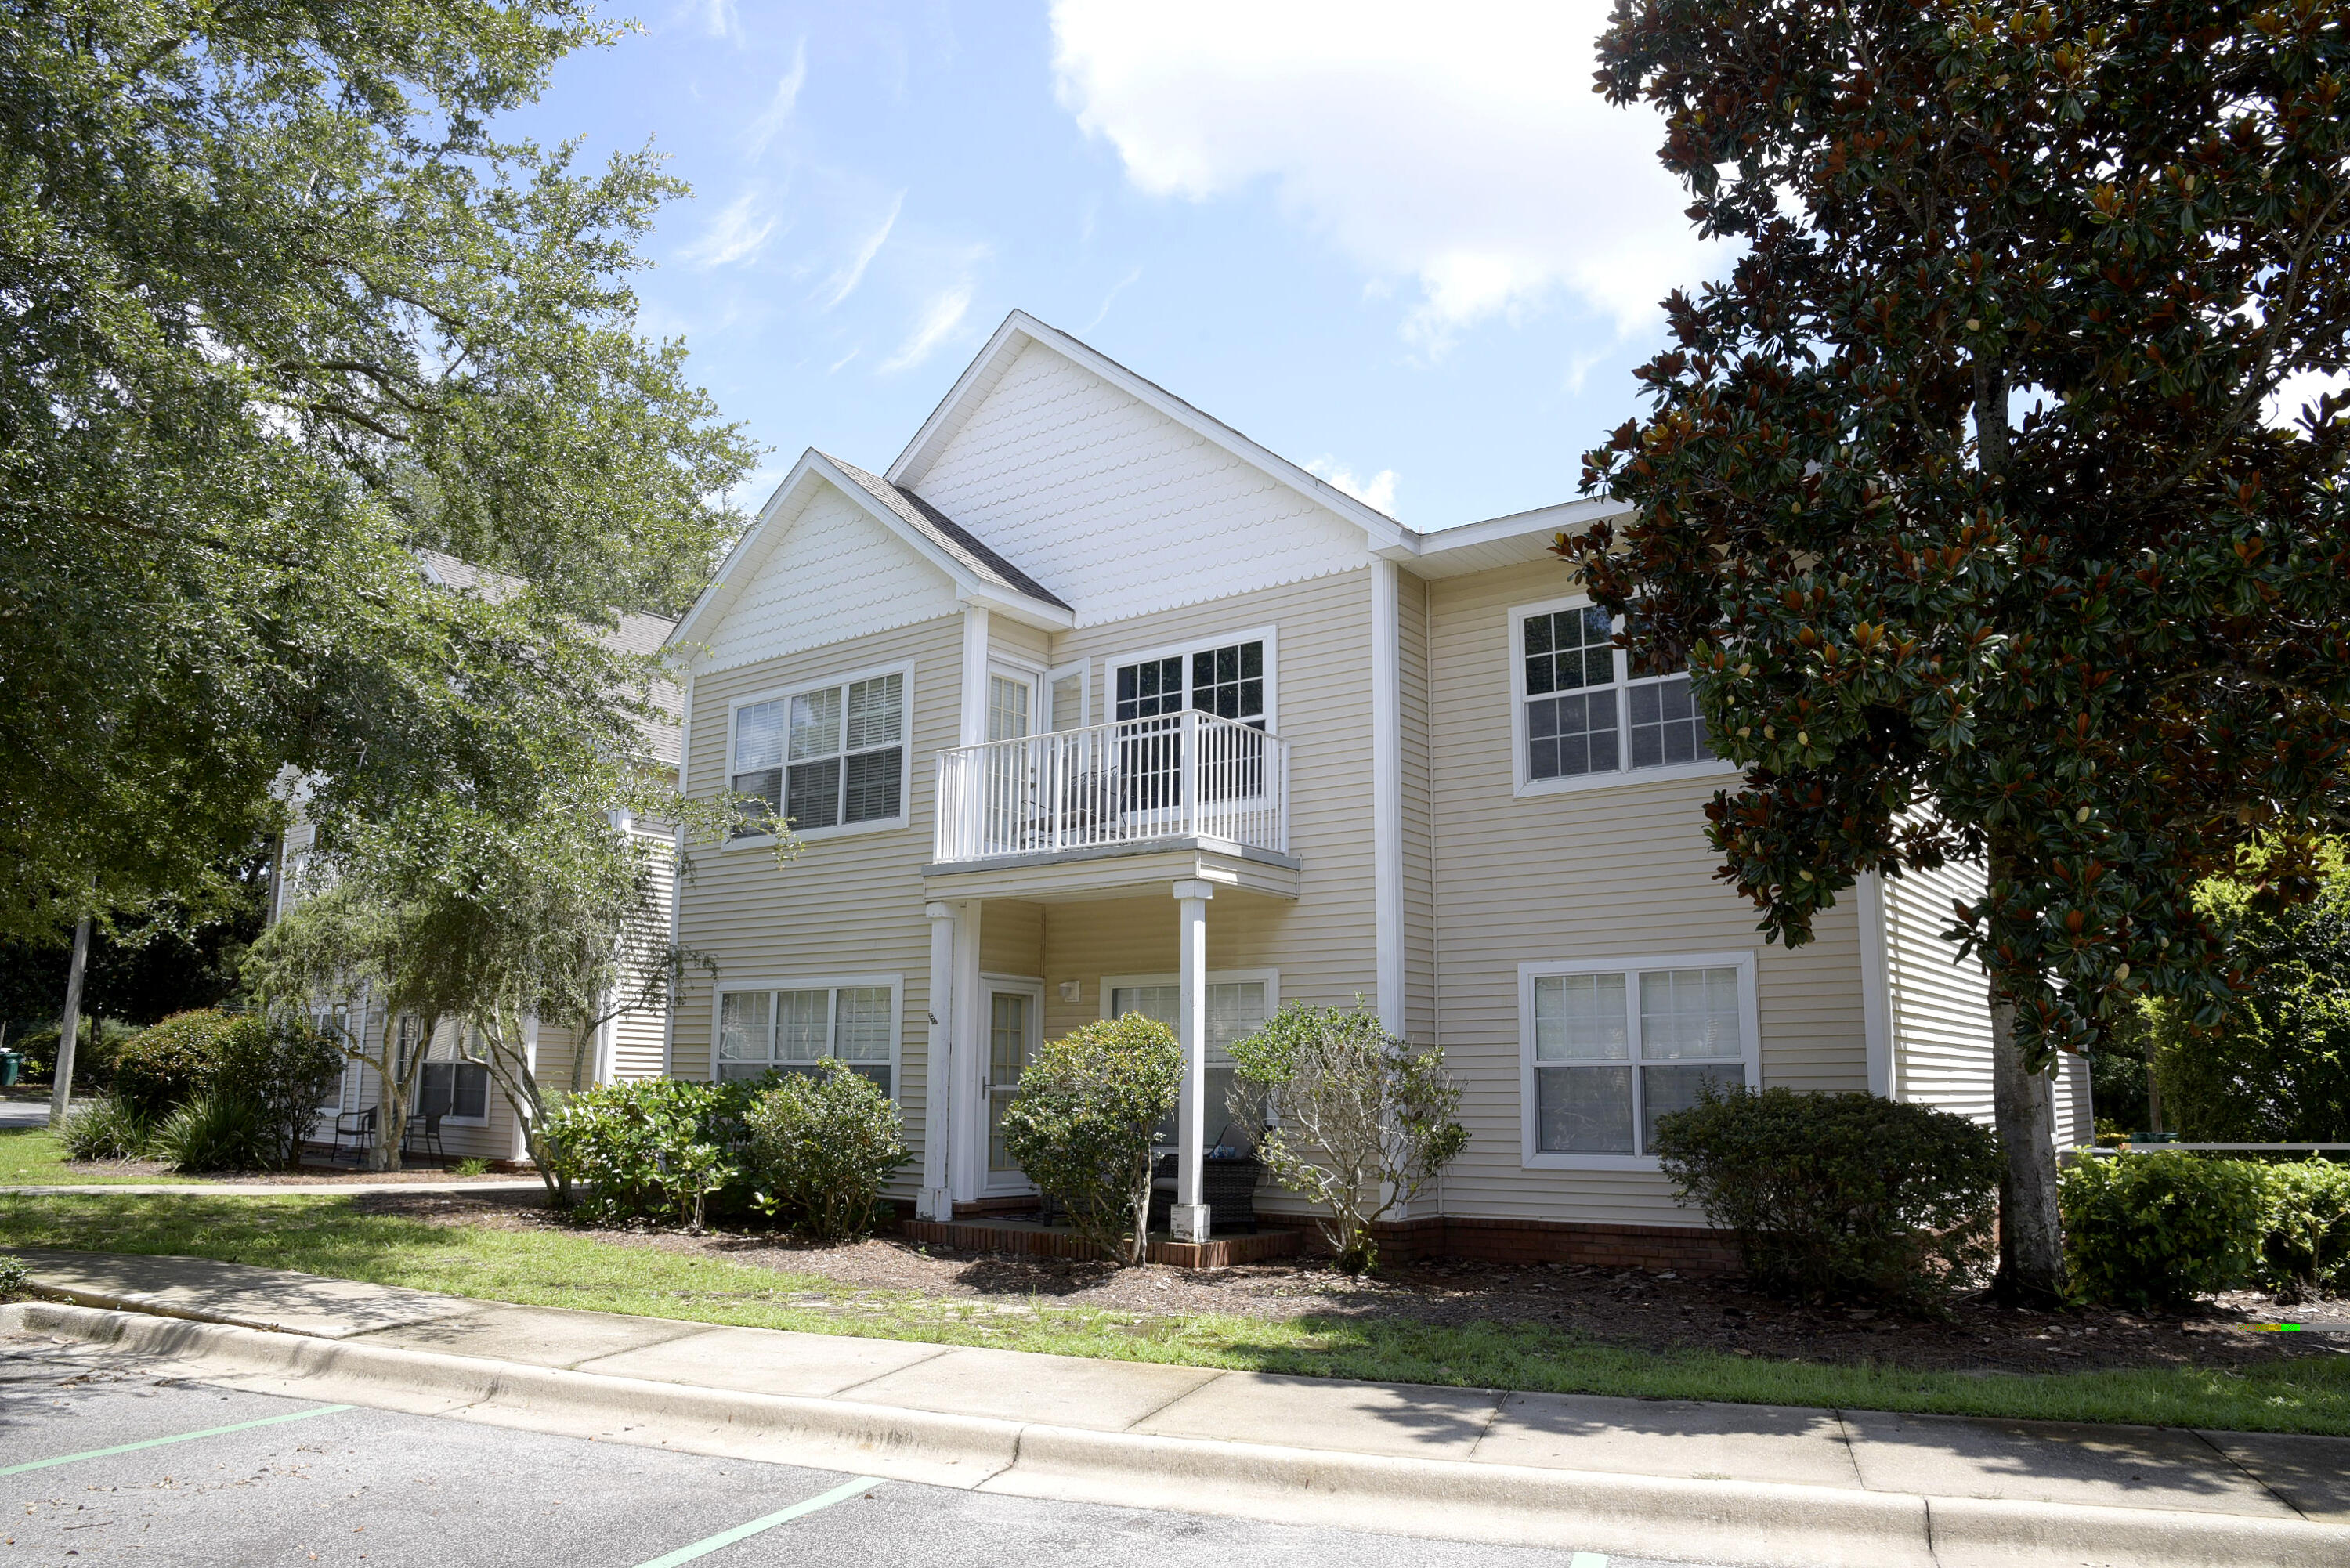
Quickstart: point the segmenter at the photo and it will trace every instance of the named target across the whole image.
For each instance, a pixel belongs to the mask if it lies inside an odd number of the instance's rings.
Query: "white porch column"
[[[1198,879],[1174,882],[1171,891],[1180,907],[1179,1041],[1182,1053],[1183,1073],[1178,1113],[1178,1190],[1170,1213],[1170,1230],[1176,1238],[1204,1241],[1210,1237],[1210,1213],[1202,1199],[1202,1163],[1205,1121],[1206,908],[1214,892],[1211,884]]]
[[[1399,566],[1383,558],[1373,562],[1371,579],[1372,815],[1374,858],[1373,906],[1376,998],[1381,1027],[1399,1039],[1407,1031],[1404,945],[1404,893],[1401,776]]]
[[[962,904],[955,941],[951,1062],[947,1096],[950,1132],[949,1192],[953,1200],[980,1197],[985,1179],[986,1143],[971,1136],[978,1115],[976,1104],[988,1059],[988,1008],[981,971],[983,901],[971,898]]]
[[[951,1218],[949,1153],[951,1134],[951,1070],[958,906],[945,902],[930,902],[924,911],[931,923],[931,950],[928,991],[928,1039],[925,1081],[923,1179],[918,1199],[919,1218],[943,1220]]]

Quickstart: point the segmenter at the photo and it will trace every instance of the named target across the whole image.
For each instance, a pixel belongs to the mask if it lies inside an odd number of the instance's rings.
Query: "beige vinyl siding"
[[[1712,877],[1718,861],[1703,839],[1702,804],[1735,775],[1641,782],[1528,797],[1514,796],[1508,610],[1572,592],[1564,569],[1534,565],[1441,580],[1428,585],[1438,1036],[1464,1087],[1463,1116],[1471,1141],[1440,1184],[1443,1211],[1471,1217],[1688,1225],[1700,1220],[1673,1202],[1669,1182],[1656,1172],[1531,1169],[1523,1166],[1518,966],[1532,961],[1747,951],[1754,954],[1762,1083],[1807,1089],[1865,1089],[1866,1066],[1856,898],[1821,916],[1814,943],[1791,952],[1764,943],[1752,908]]]
[[[986,975],[1016,978],[1037,978],[1043,975],[1046,905],[1021,900],[1002,899],[984,902],[982,912],[981,970]]]
[[[1055,663],[1090,659],[1094,710],[1106,722],[1114,713],[1114,666],[1128,655],[1211,645],[1232,636],[1273,628],[1274,728],[1289,744],[1290,851],[1303,865],[1297,902],[1224,893],[1211,903],[1207,919],[1211,968],[1280,968],[1284,998],[1337,1004],[1372,994],[1376,983],[1372,898],[1369,571],[1366,568],[1062,634],[1055,639]],[[1102,973],[1166,972],[1176,967],[1176,909],[1170,889],[1152,899],[1054,907],[1046,917],[1048,979],[1080,978],[1095,1015],[1094,984]],[[1048,999],[1047,1027],[1057,1026],[1065,1006],[1055,992]]]
[[[1403,873],[1404,953],[1408,1003],[1405,1014],[1407,1034],[1417,1042],[1436,1040],[1436,940],[1432,846],[1432,790],[1429,668],[1430,593],[1428,585],[1408,572],[1399,573],[1398,603]]]
[[[1888,1005],[1893,1042],[1893,1096],[1947,1109],[1990,1126],[1991,1119],[1991,1028],[1984,971],[1972,958],[1960,960],[1957,945],[1944,940],[1954,902],[1972,902],[1984,889],[1981,867],[1951,863],[1933,872],[1912,872],[1883,882]]]
[[[850,832],[807,841],[796,859],[780,867],[766,848],[750,843],[691,848],[695,874],[681,902],[680,941],[712,955],[721,969],[717,981],[899,976],[900,1032],[896,1092],[916,1156],[892,1191],[910,1192],[919,1179],[926,1056],[930,936],[920,873],[932,848],[937,754],[959,741],[962,618],[955,615],[696,677],[688,734],[687,787],[696,797],[715,794],[726,782],[730,707],[736,700],[797,690],[857,671],[911,663],[906,732],[910,754],[906,827]],[[677,1002],[670,1072],[684,1079],[712,1077],[713,981],[700,971],[690,973]]]

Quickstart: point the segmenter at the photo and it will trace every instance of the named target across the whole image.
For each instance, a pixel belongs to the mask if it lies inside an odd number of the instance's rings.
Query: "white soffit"
[[[1503,566],[1555,561],[1549,549],[1557,535],[1578,533],[1599,521],[1628,515],[1634,509],[1627,504],[1604,499],[1570,502],[1426,533],[1408,532],[1400,543],[1376,550],[1377,555],[1398,562],[1419,577],[1433,579],[1462,576]]]

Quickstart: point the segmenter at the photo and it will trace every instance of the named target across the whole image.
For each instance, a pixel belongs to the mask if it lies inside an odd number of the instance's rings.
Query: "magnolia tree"
[[[1325,1205],[1330,1213],[1320,1224],[1342,1271],[1359,1274],[1376,1268],[1378,1251],[1373,1227],[1389,1213],[1406,1210],[1413,1197],[1464,1148],[1468,1135],[1457,1118],[1461,1092],[1445,1069],[1440,1047],[1418,1051],[1388,1033],[1374,1010],[1360,1003],[1347,1011],[1289,1003],[1255,1033],[1230,1047],[1239,1079],[1230,1096],[1232,1114],[1258,1129],[1258,1154],[1276,1181]]]
[[[1621,0],[1600,46],[1599,89],[1619,105],[1646,99],[1667,117],[1663,161],[1688,187],[1700,230],[1743,246],[1728,282],[1667,301],[1670,345],[1638,372],[1652,408],[1586,458],[1586,484],[1638,508],[1630,521],[1559,543],[1648,669],[1690,668],[1714,746],[1747,774],[1707,809],[1723,877],[1764,910],[1763,929],[1792,946],[1857,877],[1979,862],[1988,887],[1950,911],[1953,932],[1989,971],[1997,1125],[2004,1146],[2001,1284],[2011,1298],[2054,1299],[2064,1282],[2046,1073],[2058,1054],[2095,1051],[2109,1017],[2149,995],[2215,1023],[2242,981],[2192,895],[2258,838],[2267,899],[2306,897],[2315,838],[2350,815],[2350,536],[2343,485],[2348,400],[2316,390],[2350,363],[2350,121],[2342,106],[2350,43],[2337,7],[2313,0],[1821,5],[1800,0]]]

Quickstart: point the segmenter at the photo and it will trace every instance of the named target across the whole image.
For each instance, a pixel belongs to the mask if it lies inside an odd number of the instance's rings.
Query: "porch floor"
[[[991,1216],[943,1221],[908,1218],[899,1222],[900,1234],[910,1242],[972,1251],[1084,1259],[1100,1256],[1097,1249],[1066,1226],[1047,1225],[1035,1219]],[[1216,1269],[1298,1254],[1303,1249],[1305,1234],[1298,1230],[1262,1228],[1253,1233],[1212,1238],[1203,1242],[1177,1240],[1165,1231],[1153,1232],[1147,1242],[1150,1262],[1188,1269]]]

